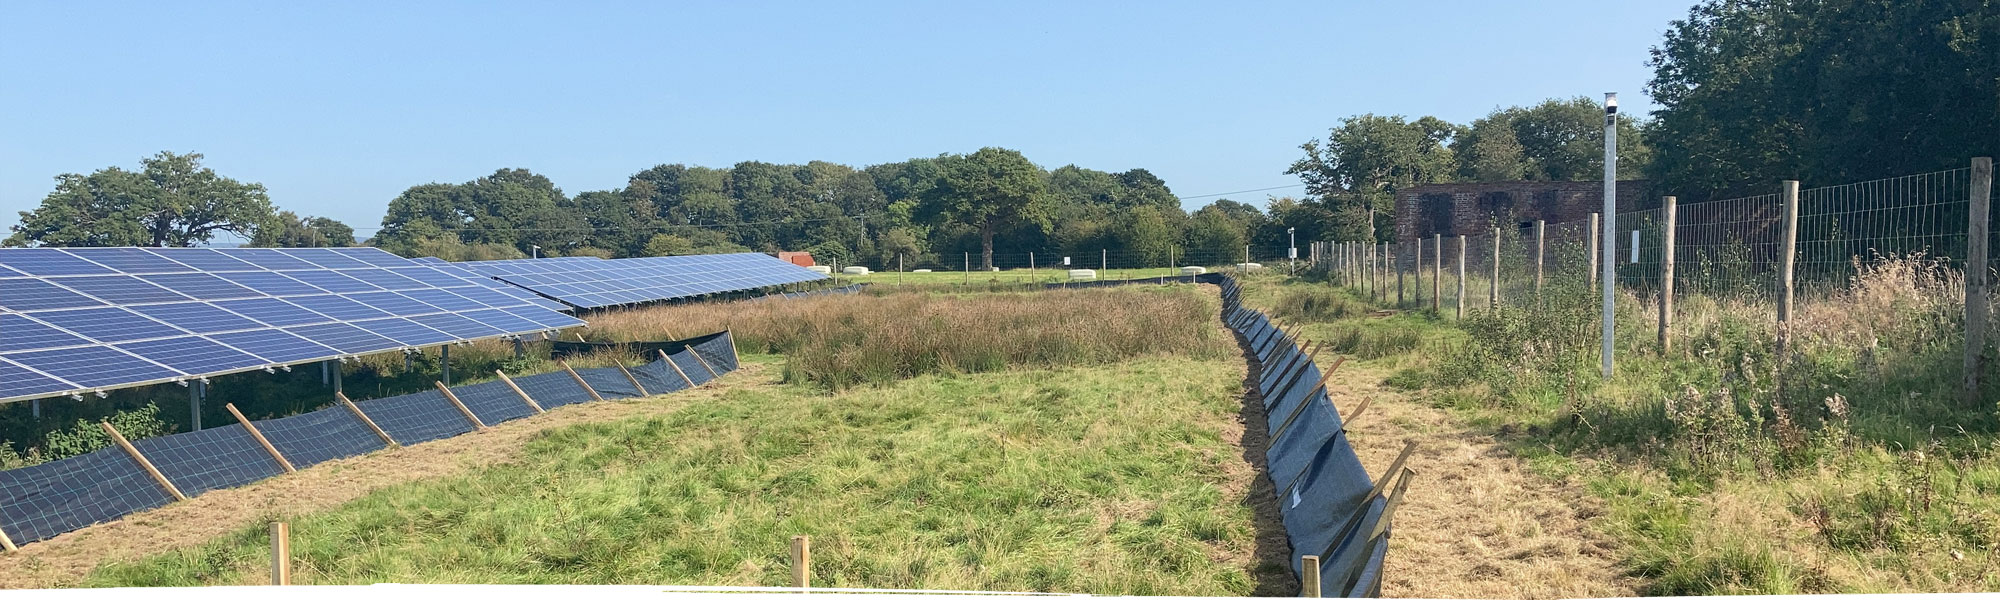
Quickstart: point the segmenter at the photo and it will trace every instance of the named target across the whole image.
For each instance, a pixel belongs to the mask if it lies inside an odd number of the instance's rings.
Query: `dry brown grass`
[[[678,305],[597,315],[587,336],[600,341],[668,339],[723,329],[731,330],[742,351],[787,354],[787,378],[839,389],[862,384],[878,384],[922,374],[990,372],[1016,366],[1073,366],[1099,364],[1146,356],[1181,355],[1215,359],[1230,355],[1229,343],[1211,325],[1218,308],[1215,300],[1188,287],[1054,290],[1032,294],[956,295],[919,292],[806,298],[782,301]]]

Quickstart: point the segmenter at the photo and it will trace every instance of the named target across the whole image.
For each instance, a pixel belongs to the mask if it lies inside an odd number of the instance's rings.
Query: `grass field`
[[[1241,596],[1255,588],[1258,571],[1283,571],[1282,557],[1251,557],[1254,523],[1242,497],[1249,472],[1231,438],[1242,366],[1228,361],[1161,357],[1114,367],[919,378],[884,388],[828,396],[792,385],[735,393],[662,417],[573,426],[534,439],[521,461],[469,475],[397,486],[336,509],[292,521],[300,583],[419,582],[784,585],[788,580],[787,537],[805,533],[815,539],[815,582],[828,586]],[[266,578],[266,539],[260,527],[194,549],[101,568],[87,582],[101,586],[246,584]]]
[[[782,347],[791,355],[744,354],[768,383],[707,395],[668,413],[553,428],[532,437],[516,458],[454,475],[393,485],[330,509],[291,517],[296,582],[312,584],[383,582],[783,585],[789,581],[788,538],[814,537],[814,583],[821,586],[1198,595],[1287,593],[1293,585],[1282,548],[1247,498],[1258,475],[1243,456],[1239,415],[1245,367],[1216,321],[1213,288],[1175,287],[1033,294],[900,294],[718,306],[751,348]],[[1040,352],[1005,352],[985,367],[906,370],[841,393],[815,381],[780,376],[801,354],[822,349],[784,319],[800,313],[896,343],[870,343],[864,335],[839,338],[870,353],[915,357],[937,349],[884,332],[884,326],[947,334],[1002,348],[1042,346]],[[100,565],[80,583],[90,586],[249,584],[267,580],[267,539],[263,526],[248,526],[191,547]],[[615,321],[688,323],[700,306],[615,314],[592,331],[614,331]],[[992,309],[990,322],[884,318],[967,306]],[[1073,313],[1084,305],[1148,307],[1096,322]],[[1088,338],[1099,345],[1060,342]]]
[[[1594,303],[1553,301],[1525,309],[1475,310],[1462,322],[1421,309],[1371,316],[1377,308],[1357,293],[1321,282],[1252,277],[1244,301],[1309,325],[1305,336],[1374,360],[1388,383],[1496,437],[1544,479],[1582,485],[1606,505],[1592,527],[1619,540],[1620,567],[1648,594],[1678,594],[1985,591],[2000,588],[2000,453],[1994,449],[1994,405],[1958,405],[1945,365],[1952,364],[1951,279],[1893,260],[1869,271],[1839,296],[1803,306],[1793,355],[1781,362],[1770,349],[1773,332],[1764,307],[1693,295],[1680,300],[1675,352],[1661,353],[1653,339],[1652,307],[1631,295],[1621,298],[1617,377],[1605,382],[1597,377]]]

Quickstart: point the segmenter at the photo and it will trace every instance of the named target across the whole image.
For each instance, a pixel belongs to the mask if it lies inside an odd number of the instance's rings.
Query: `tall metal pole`
[[[441,382],[448,386],[451,382],[450,345],[441,346],[441,357],[440,361],[441,367]]]
[[[1599,238],[1603,243],[1603,257],[1601,261],[1602,326],[1601,370],[1604,378],[1609,379],[1613,374],[1615,295],[1615,257],[1611,249],[1616,245],[1609,242],[1614,239],[1616,215],[1617,154],[1616,149],[1617,117],[1617,101],[1616,92],[1606,94],[1605,101],[1604,140],[1603,231]]]

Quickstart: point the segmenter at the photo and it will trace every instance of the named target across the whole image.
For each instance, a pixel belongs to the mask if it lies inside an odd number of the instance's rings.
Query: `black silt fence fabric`
[[[385,448],[387,444],[346,407],[337,404],[312,412],[282,418],[255,422],[259,431],[297,468],[302,469],[322,462],[364,454]]]
[[[0,472],[0,525],[15,543],[20,544],[48,539],[60,534],[94,524],[118,519],[128,514],[165,505],[172,499],[131,457],[118,448],[112,447],[61,460]]]
[[[656,394],[673,392],[688,389],[687,383],[662,360],[656,359],[648,363],[631,368],[634,376],[638,378],[648,391]]]
[[[238,423],[225,426],[133,441],[133,446],[185,495],[192,497],[210,490],[239,486],[280,474],[284,471],[273,457]]]
[[[602,367],[600,368],[578,369],[578,374],[602,397],[606,399],[639,397],[639,391],[627,377],[616,367]]]
[[[669,357],[696,386],[703,385],[714,378],[706,368],[688,351],[676,354],[670,354]]]
[[[514,378],[515,383],[535,399],[537,403],[546,410],[552,410],[557,407],[591,401],[591,397],[565,370]]]
[[[437,390],[423,392],[357,402],[355,403],[377,426],[402,445],[410,445],[458,435],[473,431],[471,422]]]
[[[570,342],[558,340],[553,342],[551,353],[552,358],[562,358],[599,352],[621,350],[628,351],[640,356],[653,357],[662,352],[670,354],[676,353],[685,348],[707,342],[724,335],[725,331],[685,339],[668,341],[615,343],[603,342]]]
[[[692,346],[693,350],[699,354],[719,373],[725,373],[735,370],[739,367],[736,360],[730,332],[724,331],[717,337]]]
[[[870,284],[862,283],[858,283],[837,287],[806,291],[767,295],[754,298],[748,301],[761,301],[791,299],[827,295],[843,295],[857,293]]]
[[[523,399],[502,381],[496,380],[451,388],[454,393],[480,420],[483,424],[492,425],[511,420],[533,416],[534,412]]]

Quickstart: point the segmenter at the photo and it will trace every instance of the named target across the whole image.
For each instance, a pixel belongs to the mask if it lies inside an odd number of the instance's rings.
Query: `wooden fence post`
[[[1587,251],[1589,255],[1588,280],[1591,286],[1595,287],[1598,281],[1598,268],[1600,256],[1600,231],[1601,214],[1596,212],[1590,214],[1589,223],[1589,231],[1587,237]]]
[[[1535,273],[1534,289],[1536,300],[1540,300],[1544,284],[1546,240],[1546,221],[1537,219],[1534,225],[1534,251]]]
[[[1301,558],[1301,577],[1302,585],[1301,596],[1308,598],[1318,598],[1322,597],[1320,574],[1320,561],[1317,555],[1306,555]]]
[[[388,447],[396,447],[401,445],[388,434],[341,392],[335,392],[336,400],[347,408],[371,430],[383,440]]]
[[[291,585],[291,568],[289,534],[288,522],[272,522],[270,526],[271,552],[271,585],[278,586],[286,586]]]
[[[255,426],[252,421],[248,420],[232,403],[225,403],[225,408],[253,438],[257,442],[261,445],[283,469],[287,473],[296,472],[295,468],[261,433]]]
[[[1457,240],[1457,290],[1455,304],[1455,310],[1456,318],[1463,319],[1465,310],[1465,298],[1467,290],[1466,271],[1466,265],[1468,240],[1467,236],[1460,234]]]
[[[658,350],[661,359],[669,365],[684,381],[689,389],[693,389],[697,386],[686,373],[666,354],[664,350]]]
[[[1441,233],[1436,233],[1433,240],[1432,297],[1432,308],[1435,313],[1441,311],[1441,297],[1442,289],[1441,280],[1443,272],[1443,239]]]
[[[1780,254],[1778,302],[1777,310],[1778,320],[1777,351],[1776,360],[1780,368],[1779,387],[1782,391],[1784,365],[1790,362],[1786,354],[1790,339],[1790,325],[1793,303],[1798,214],[1799,184],[1798,180],[1784,180],[1781,185],[1783,208],[1782,236],[1778,250]]]
[[[634,385],[637,392],[641,397],[650,395],[633,373],[625,366],[621,363],[616,363],[616,365],[623,375]]]
[[[1662,354],[1671,350],[1670,330],[1672,326],[1675,274],[1675,243],[1677,216],[1677,196],[1664,196],[1662,200],[1663,221],[1661,226],[1662,242],[1662,287],[1660,292],[1658,338]]]
[[[1502,228],[1495,227],[1492,249],[1489,298],[1489,310],[1498,310],[1500,301]]]
[[[566,361],[558,360],[558,364],[568,373],[579,386],[583,388],[594,401],[601,401],[604,399],[579,375]]]
[[[792,587],[803,588],[810,588],[810,537],[805,535],[791,536],[791,547]]]
[[[475,431],[483,431],[487,429],[486,425],[456,396],[454,392],[441,381],[434,381],[435,386],[449,402],[463,414],[473,426]]]
[[[1396,303],[1399,308],[1404,304],[1405,300],[1404,286],[1405,276],[1405,270],[1401,268],[1401,262],[1397,260],[1393,253],[1391,259],[1392,266],[1396,272],[1397,280],[1397,298]]]
[[[1964,392],[1967,405],[1980,403],[1981,382],[1980,376],[1984,368],[1983,357],[1989,318],[1988,278],[1990,207],[1993,172],[1992,160],[1989,156],[1972,158],[1969,206],[1968,249],[1966,273],[1966,298],[1964,366]]]
[[[495,370],[496,375],[511,389],[537,414],[541,414],[546,412],[534,399],[514,382],[502,370]]]
[[[99,423],[103,431],[136,462],[166,491],[177,501],[186,501],[186,496],[170,481],[123,436],[106,420]]]

